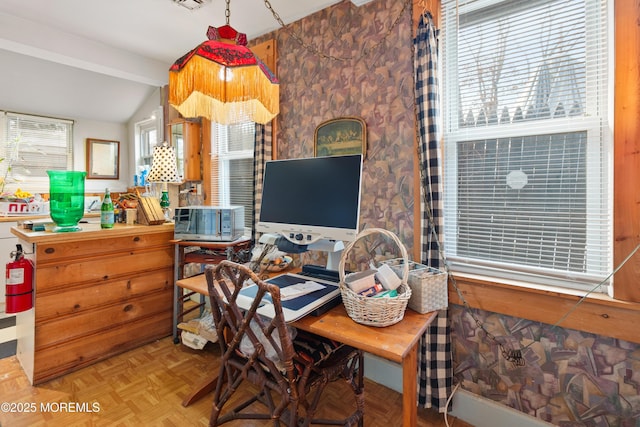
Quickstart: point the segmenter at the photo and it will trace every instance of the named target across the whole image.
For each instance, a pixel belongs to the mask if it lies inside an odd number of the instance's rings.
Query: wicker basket
[[[412,292],[408,307],[417,312],[422,313],[444,309],[448,307],[447,273],[431,267],[413,262],[408,262],[409,269],[408,284]],[[383,261],[383,263],[389,265],[398,276],[402,275],[407,263],[401,258],[394,259]]]
[[[359,233],[356,239],[345,247],[339,265],[340,287],[343,303],[349,316],[356,322],[365,325],[379,327],[390,326],[402,320],[409,300],[411,296],[411,290],[407,283],[409,272],[408,259],[406,249],[395,234],[383,229],[375,228],[369,228]],[[351,290],[345,283],[345,265],[348,253],[359,239],[377,233],[382,234],[392,239],[399,248],[402,254],[402,259],[407,260],[401,276],[403,283],[397,288],[398,296],[391,298],[374,298],[362,296]]]

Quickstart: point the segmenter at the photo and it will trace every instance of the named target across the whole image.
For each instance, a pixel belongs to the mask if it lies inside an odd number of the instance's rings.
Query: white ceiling
[[[208,25],[218,27],[225,24],[225,0],[214,0],[197,10],[190,10],[169,0],[1,0],[0,6],[0,108],[20,112],[122,123],[126,122],[156,88],[167,83],[169,66],[178,58],[206,39]],[[279,24],[265,5],[264,0],[232,0],[230,4],[230,25],[252,39],[279,28]],[[342,0],[269,0],[286,25]]]

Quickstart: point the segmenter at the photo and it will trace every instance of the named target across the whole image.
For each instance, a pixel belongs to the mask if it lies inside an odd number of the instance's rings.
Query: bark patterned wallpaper
[[[364,170],[361,227],[381,227],[396,233],[411,254],[413,246],[413,186],[414,122],[411,18],[409,8],[405,11],[396,27],[390,28],[405,4],[402,0],[376,0],[358,8],[346,0],[292,24],[288,27],[309,45],[328,55],[353,60],[338,60],[318,56],[299,44],[287,31],[280,29],[257,40],[277,39],[278,73],[281,84],[281,113],[277,119],[277,158],[313,157],[313,139],[315,127],[325,120],[345,116],[363,117],[368,127],[368,144]],[[455,374],[464,389],[559,426],[640,427],[640,345],[623,341],[474,309],[475,316],[508,348],[524,348],[525,366],[513,366],[502,357],[497,346],[486,339],[464,307],[452,305],[449,311],[452,329]],[[361,57],[362,51],[382,41],[369,55]]]
[[[363,168],[363,178],[360,228],[380,227],[396,233],[411,254],[413,246],[413,183],[414,125],[411,17],[411,6],[404,7],[407,0],[379,0],[360,7],[347,0],[289,25],[290,31],[300,36],[307,46],[303,46],[282,28],[263,39],[275,38],[277,42],[278,64],[277,74],[280,80],[280,114],[277,119],[277,157],[281,159],[314,156],[314,134],[316,126],[327,120],[339,117],[352,116],[363,118],[366,124],[368,145]],[[308,46],[318,50],[321,54],[311,52]],[[370,50],[369,55],[363,55],[363,50]],[[393,25],[402,11],[398,24]],[[329,55],[339,59],[327,58],[323,55]]]
[[[462,383],[462,388],[561,427],[640,427],[640,345],[616,339],[479,310],[473,310],[473,314],[506,349],[520,349],[525,362],[523,366],[517,366],[505,360],[497,346],[478,327],[470,312],[459,306],[450,306],[450,315],[452,326],[453,357],[456,382]]]

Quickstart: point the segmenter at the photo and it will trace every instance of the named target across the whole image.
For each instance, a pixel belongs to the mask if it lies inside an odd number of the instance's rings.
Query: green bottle
[[[101,209],[101,218],[100,216],[101,228],[105,229],[113,228],[114,224],[114,208],[112,200],[110,194],[109,188],[106,188],[104,198],[102,202]]]

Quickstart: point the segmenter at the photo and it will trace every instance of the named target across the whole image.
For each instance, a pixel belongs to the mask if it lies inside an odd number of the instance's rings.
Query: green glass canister
[[[78,224],[84,214],[84,204],[85,196],[84,192],[86,172],[82,171],[57,171],[51,170],[46,172],[49,176],[50,186],[49,192],[50,196],[50,215],[56,226],[53,232],[64,232],[77,231],[81,229]]]

